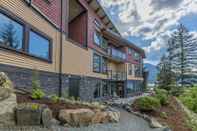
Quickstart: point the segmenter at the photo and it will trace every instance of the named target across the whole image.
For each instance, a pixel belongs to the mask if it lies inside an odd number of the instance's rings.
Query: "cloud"
[[[113,15],[110,17],[114,20],[116,25],[124,37],[128,37],[132,36],[136,37],[140,37],[144,40],[151,40],[152,42],[148,44],[148,45],[144,47],[145,51],[148,53],[160,50],[166,47],[166,38],[168,38],[168,36],[172,31],[172,29],[178,25],[181,18],[189,14],[197,12],[197,0],[100,0],[101,4],[103,5],[107,12],[108,12]]]

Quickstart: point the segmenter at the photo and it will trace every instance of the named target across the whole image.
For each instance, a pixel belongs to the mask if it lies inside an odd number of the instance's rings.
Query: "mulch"
[[[150,116],[155,118],[161,123],[164,125],[168,125],[173,131],[192,131],[192,129],[187,126],[186,117],[187,119],[186,113],[181,110],[177,102],[174,97],[171,97],[169,101],[169,104],[165,106],[163,106],[159,109],[157,111],[149,112],[142,112]],[[167,117],[163,117],[162,118],[161,113],[164,112],[166,113]],[[135,111],[141,112],[136,108],[134,108],[134,112]],[[134,107],[136,107],[135,104]]]

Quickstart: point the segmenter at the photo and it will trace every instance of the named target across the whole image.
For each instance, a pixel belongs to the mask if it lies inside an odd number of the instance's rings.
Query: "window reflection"
[[[22,49],[23,41],[23,26],[20,24],[12,20],[6,16],[0,13],[0,44],[16,49]]]
[[[32,31],[30,32],[29,43],[29,53],[34,55],[45,59],[49,59],[49,40],[48,40],[40,35]]]

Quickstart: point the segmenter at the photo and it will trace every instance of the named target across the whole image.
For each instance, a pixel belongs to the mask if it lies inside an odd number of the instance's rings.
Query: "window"
[[[107,73],[107,59],[103,58],[102,56],[98,55],[95,53],[94,52],[93,59],[93,71],[99,73]]]
[[[14,21],[6,16],[0,13],[0,44],[4,46],[19,50],[21,50],[23,45],[23,30],[24,32],[23,26],[15,21]]]
[[[140,65],[135,65],[135,77],[141,77],[141,73],[142,75]]]
[[[132,55],[132,49],[130,48],[128,48],[128,54],[131,55]]]
[[[2,10],[0,10],[0,46],[9,50],[14,50],[19,53],[20,53],[37,58],[41,58],[41,60],[45,60],[51,62],[51,55],[52,47],[49,39],[46,37],[37,32],[31,31],[33,30],[37,30],[33,28],[30,25],[18,18],[13,16],[12,14],[6,11]]]
[[[104,57],[102,60],[102,71],[103,73],[107,73],[107,61]]]
[[[38,57],[40,57],[46,59],[50,59],[49,50],[50,48],[49,45],[50,47],[49,42],[50,44],[49,40],[38,34],[32,31],[30,31],[29,44],[29,53]]]
[[[93,71],[96,72],[101,72],[101,57],[99,55],[95,54],[93,56]]]
[[[102,89],[102,84],[103,83],[99,82],[96,84],[96,88],[94,92],[94,98],[97,98],[102,97],[103,92]]]
[[[133,66],[134,65],[130,64],[129,65],[128,71],[129,75],[133,75]]]
[[[101,46],[102,42],[102,38],[100,34],[96,31],[95,33],[94,31],[94,43],[99,46]]]

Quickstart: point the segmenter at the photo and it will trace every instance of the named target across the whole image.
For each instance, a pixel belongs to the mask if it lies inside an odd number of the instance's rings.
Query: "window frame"
[[[101,63],[102,65],[102,60],[101,56],[96,53],[93,53],[93,72],[97,73],[101,73],[102,72]],[[97,70],[95,70],[94,65],[95,64],[94,61],[95,63],[94,58],[95,56],[99,57],[99,71]]]
[[[8,46],[2,45],[0,45],[0,49],[7,51],[10,51],[14,53],[24,55],[29,57],[34,58],[37,60],[43,61],[48,63],[52,63],[53,47],[53,43],[52,38],[47,35],[39,30],[37,28],[30,24],[26,22],[22,19],[17,16],[10,11],[2,7],[0,7],[0,14],[2,14],[9,18],[8,19],[12,20],[17,23],[21,25],[23,28],[23,34],[22,47],[19,51],[19,49],[15,49]],[[45,39],[47,39],[49,42],[49,58],[47,59],[40,57],[34,55],[29,53],[29,38],[30,32],[31,30],[38,34]]]

